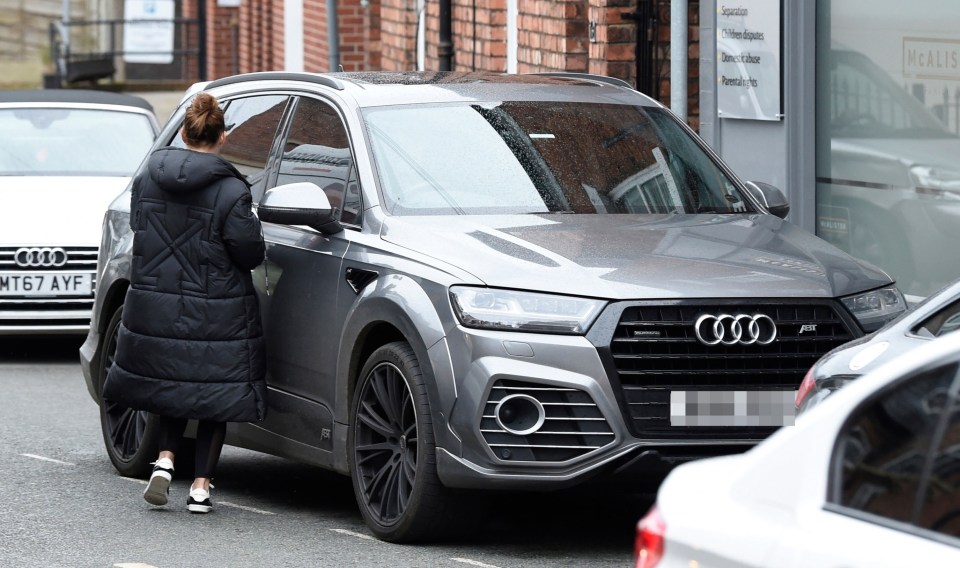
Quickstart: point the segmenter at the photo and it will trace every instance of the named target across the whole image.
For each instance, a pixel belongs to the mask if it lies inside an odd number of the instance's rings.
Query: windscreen
[[[388,213],[396,215],[557,213],[600,214],[735,213],[753,210],[733,182],[669,114],[661,109],[629,105],[574,102],[526,101],[441,105],[417,105],[366,109],[364,115]]]
[[[60,108],[19,108],[0,110],[0,176],[131,176],[146,155],[154,139],[154,131],[147,117],[140,114],[116,111]]]

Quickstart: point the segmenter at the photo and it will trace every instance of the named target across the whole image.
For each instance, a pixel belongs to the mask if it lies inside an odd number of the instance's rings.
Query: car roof
[[[134,107],[152,112],[154,111],[152,105],[143,98],[126,94],[85,89],[45,89],[43,90],[18,90],[0,91],[0,104],[11,103],[36,103],[45,105],[61,103],[68,104],[95,104]]]
[[[267,81],[277,85],[292,86],[305,83],[314,84],[350,94],[361,107],[436,102],[456,102],[486,100],[548,100],[599,101],[657,106],[656,102],[632,89],[628,83],[619,79],[602,76],[572,73],[513,74],[482,72],[441,72],[382,71],[378,72],[318,73],[274,72],[251,73],[227,77],[192,87],[187,96],[201,89],[210,89],[230,85]]]

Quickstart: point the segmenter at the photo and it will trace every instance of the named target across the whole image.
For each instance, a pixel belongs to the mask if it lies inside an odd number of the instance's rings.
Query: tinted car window
[[[66,108],[22,108],[0,110],[0,176],[130,176],[140,164],[154,140],[154,130],[148,118],[138,113]]]
[[[265,171],[273,143],[289,97],[280,95],[266,95],[231,100],[225,104],[224,116],[227,133],[227,140],[220,152],[221,156],[233,164],[246,178],[251,185],[254,200],[258,201],[264,192],[265,184]],[[178,131],[170,145],[182,148],[186,146]]]
[[[318,100],[305,98],[300,100],[295,111],[288,136],[285,142],[276,185],[305,181],[314,183],[323,190],[341,223],[356,224],[359,211],[359,192],[346,130],[338,114],[330,105]]]
[[[917,524],[918,512],[923,509],[925,523],[930,526],[929,517],[941,517],[946,511],[921,508],[924,502],[917,497],[941,491],[945,488],[937,477],[929,478],[929,465],[939,463],[932,452],[939,444],[945,417],[955,403],[956,392],[951,390],[957,378],[957,363],[914,376],[861,408],[851,417],[838,442],[834,472],[839,478],[834,485],[832,501],[843,507],[898,521]],[[960,442],[957,431],[953,435],[955,439],[947,451],[956,451],[952,446]],[[950,498],[956,502],[956,494]]]
[[[252,187],[253,197],[257,201],[264,191],[264,174],[272,145],[286,105],[287,96],[270,95],[231,100],[224,111],[227,131],[227,140],[219,154],[232,163],[245,176]]]
[[[364,113],[388,211],[394,214],[478,214],[558,212],[615,214],[730,213],[752,210],[735,185],[676,121],[660,109],[619,104],[524,101],[441,105],[417,105],[367,109]]]
[[[930,402],[943,406],[947,411],[948,415],[942,436],[928,466],[929,473],[924,479],[924,486],[921,490],[923,498],[918,505],[919,514],[918,523],[921,527],[951,536],[960,538],[960,400],[957,393],[957,386],[956,382],[951,391],[943,393],[939,398]]]

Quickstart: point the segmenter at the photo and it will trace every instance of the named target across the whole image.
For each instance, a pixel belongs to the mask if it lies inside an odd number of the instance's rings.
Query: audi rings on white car
[[[94,300],[98,247],[103,236],[101,232],[103,217],[110,203],[123,192],[159,130],[151,106],[142,98],[113,93],[67,89],[59,90],[0,92],[0,199],[4,205],[0,209],[0,335],[21,335],[42,333],[83,334],[88,331]]]
[[[52,248],[48,247],[41,248],[37,247],[30,248],[22,247],[15,252],[14,260],[17,266],[23,268],[31,268],[42,267],[47,268],[64,266],[68,260],[68,256],[65,250],[59,247]]]

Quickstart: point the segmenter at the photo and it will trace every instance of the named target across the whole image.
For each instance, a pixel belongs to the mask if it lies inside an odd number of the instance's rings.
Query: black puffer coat
[[[250,189],[240,172],[218,155],[166,147],[151,154],[146,172],[134,179],[130,221],[134,232],[131,286],[126,295],[115,360],[106,380],[103,397],[129,407],[169,417],[225,421],[254,421],[264,419],[266,409],[265,360],[259,309],[250,271],[264,259],[264,244],[259,221],[252,211]]]

